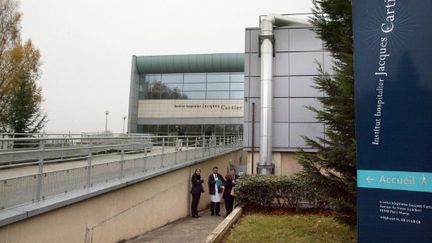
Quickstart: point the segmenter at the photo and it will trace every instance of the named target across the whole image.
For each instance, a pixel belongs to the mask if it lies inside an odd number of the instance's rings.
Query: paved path
[[[174,222],[162,227],[146,233],[134,239],[124,242],[127,243],[193,243],[200,243],[204,242],[209,234],[224,220],[224,216],[210,216],[210,210],[205,210],[207,211],[200,212],[201,218],[195,218],[187,217]],[[224,205],[221,205],[221,215],[225,215]]]

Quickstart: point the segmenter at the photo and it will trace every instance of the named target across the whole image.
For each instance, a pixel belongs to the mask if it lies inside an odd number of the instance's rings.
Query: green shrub
[[[236,184],[235,189],[238,202],[246,204],[256,205],[264,207],[276,207],[292,209],[307,208],[311,208],[322,209],[327,207],[327,204],[319,197],[314,188],[310,188],[304,185],[304,183],[299,179],[294,177],[282,176],[245,175],[240,178]]]

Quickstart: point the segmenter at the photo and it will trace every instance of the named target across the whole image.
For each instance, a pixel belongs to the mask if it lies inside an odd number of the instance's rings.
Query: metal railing
[[[38,202],[54,196],[67,194],[77,190],[84,190],[116,180],[122,180],[129,176],[144,175],[187,162],[207,158],[242,147],[242,136],[157,136],[132,134],[131,135],[91,136],[74,136],[60,137],[56,136],[6,137],[0,138],[0,144],[9,144],[0,151],[0,210],[31,202]]]

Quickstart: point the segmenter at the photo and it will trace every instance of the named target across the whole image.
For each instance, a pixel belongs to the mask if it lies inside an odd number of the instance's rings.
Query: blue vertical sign
[[[398,242],[421,243],[432,242],[432,0],[353,0],[353,11],[355,62],[356,124],[358,173],[358,234],[359,242]]]

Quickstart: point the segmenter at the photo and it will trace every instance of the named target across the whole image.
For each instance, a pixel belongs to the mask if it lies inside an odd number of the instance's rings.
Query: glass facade
[[[228,72],[226,73],[190,73],[156,74],[148,74],[140,75],[139,86],[139,99],[243,99],[244,95],[244,74],[239,72]]]
[[[177,135],[178,131],[182,131],[185,135],[192,136],[202,135],[206,133],[206,131],[211,133],[215,135],[238,135],[243,133],[243,124],[207,124],[205,125],[138,125],[138,133],[142,133],[160,135]]]

